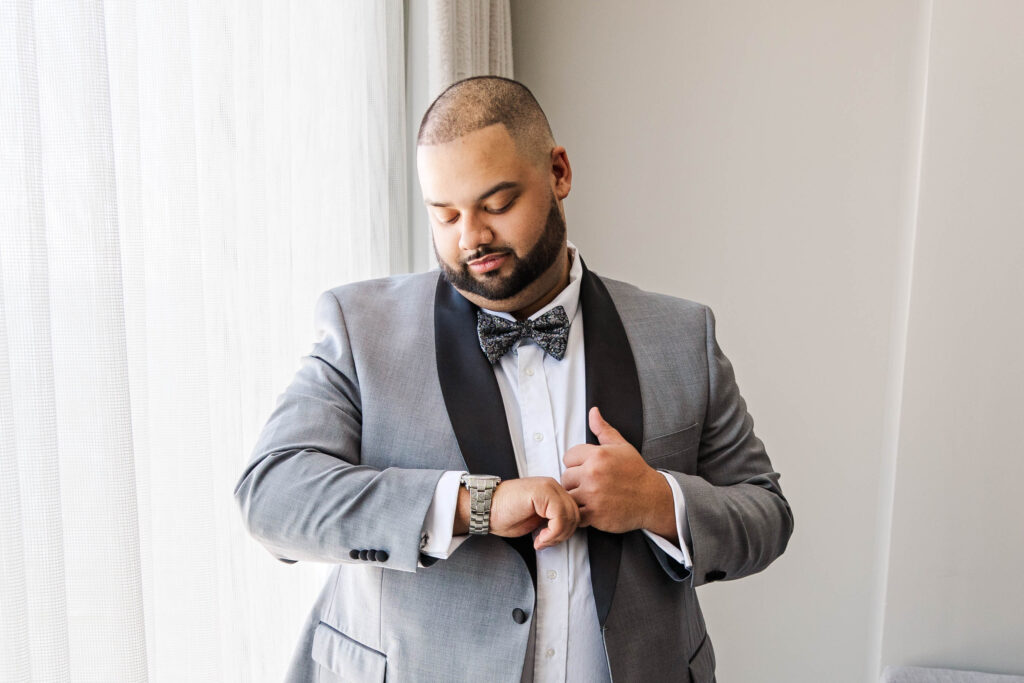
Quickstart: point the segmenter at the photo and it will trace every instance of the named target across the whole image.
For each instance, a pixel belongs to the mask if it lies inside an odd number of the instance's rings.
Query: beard
[[[438,263],[446,280],[457,289],[494,301],[508,299],[518,294],[537,279],[555,263],[565,243],[566,224],[560,213],[553,195],[546,221],[544,232],[524,257],[519,258],[511,248],[486,245],[479,248],[472,254],[463,259],[454,267],[442,259],[434,246]],[[479,280],[469,270],[467,263],[492,254],[509,254],[514,269],[508,275],[502,276],[496,271],[484,273]]]

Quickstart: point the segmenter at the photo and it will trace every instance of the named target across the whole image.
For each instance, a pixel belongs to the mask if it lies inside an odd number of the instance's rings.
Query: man
[[[761,570],[784,551],[792,528],[792,515],[715,336],[714,317],[704,305],[642,291],[592,274],[567,238],[562,201],[570,192],[572,175],[566,151],[554,143],[547,120],[530,92],[515,81],[485,76],[457,82],[439,96],[424,115],[418,138],[418,169],[440,271],[338,286],[320,296],[316,311],[317,341],[269,420],[235,492],[249,531],[281,561],[322,561],[337,565],[309,617],[289,670],[288,681],[457,680],[507,681],[714,680],[714,655],[693,589],[709,581],[738,578]]]

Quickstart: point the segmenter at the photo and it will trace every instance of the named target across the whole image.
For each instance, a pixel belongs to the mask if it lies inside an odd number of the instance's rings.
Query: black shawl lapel
[[[643,436],[643,411],[639,380],[634,358],[622,321],[606,288],[599,278],[591,273],[584,264],[580,295],[584,321],[585,376],[587,410],[597,405],[604,419],[619,431],[638,451],[641,447]],[[590,526],[588,530],[588,544],[592,583],[599,621],[603,627],[607,618],[616,586],[621,555],[622,535],[600,531]],[[587,425],[587,442],[594,445],[598,441]]]
[[[480,347],[476,331],[476,307],[452,287],[440,274],[435,293],[434,324],[436,358],[439,381],[447,412],[468,471],[475,474],[494,474],[504,481],[519,477],[501,393],[492,367]],[[531,536],[527,535],[507,540],[522,556],[536,583],[536,558]]]
[[[474,473],[495,474],[505,480],[519,477],[503,403],[493,369],[480,348],[476,332],[476,308],[439,275],[435,296],[434,316],[436,359],[440,384],[447,411],[468,470]],[[583,265],[580,300],[584,316],[585,379],[587,408],[597,405],[606,419],[639,451],[643,438],[643,416],[639,380],[633,355],[620,317],[604,284]],[[588,528],[588,542],[592,584],[600,624],[605,624],[617,583],[622,543],[622,536]],[[516,539],[505,539],[522,555],[536,583],[536,558],[530,534]],[[587,443],[596,444],[598,440],[587,427]]]

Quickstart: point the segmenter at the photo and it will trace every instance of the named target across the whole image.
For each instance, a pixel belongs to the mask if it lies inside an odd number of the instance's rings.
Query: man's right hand
[[[528,477],[507,480],[500,482],[493,493],[490,517],[490,533],[504,537],[518,537],[542,527],[534,542],[534,548],[538,550],[556,545],[568,539],[575,531],[580,521],[580,514],[576,503],[557,480],[549,477]],[[465,488],[460,487],[454,529],[454,535],[467,534],[470,514],[470,495]]]

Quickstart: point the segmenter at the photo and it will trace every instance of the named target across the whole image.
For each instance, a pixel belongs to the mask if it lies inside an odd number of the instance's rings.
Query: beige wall
[[[575,186],[566,204],[570,235],[594,271],[712,305],[718,317],[720,340],[736,366],[741,388],[795,510],[796,531],[787,554],[762,575],[700,589],[724,682],[871,681],[883,663],[960,666],[1024,673],[1024,588],[1015,575],[1024,564],[1024,504],[1014,485],[1024,481],[1024,456],[1012,417],[1024,407],[1022,295],[1024,112],[1024,5],[1012,2],[892,2],[639,2],[512,0],[515,76],[534,89],[573,165]]]
[[[1024,49],[1024,2],[936,2],[929,63],[928,97],[907,348],[903,407],[900,426],[883,650],[885,660],[933,661],[1024,674],[1024,456],[1020,427],[1024,404]]]

